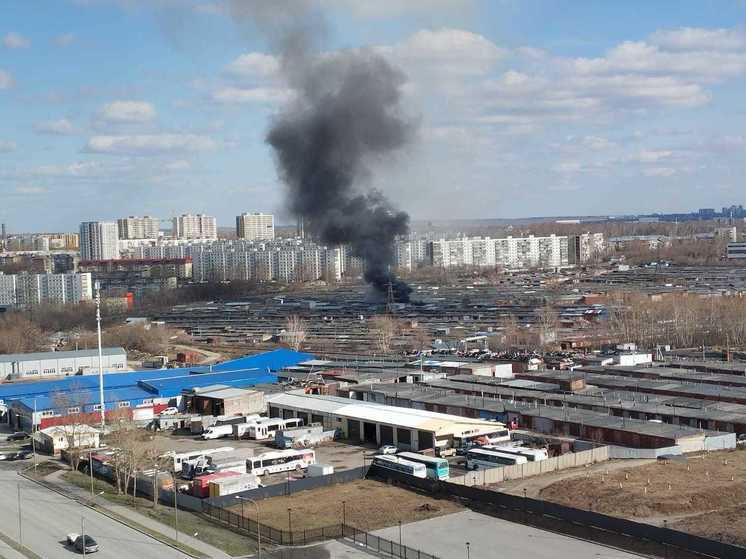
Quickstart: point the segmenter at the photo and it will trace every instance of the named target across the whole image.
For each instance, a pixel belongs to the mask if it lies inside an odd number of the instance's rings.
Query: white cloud
[[[191,169],[191,162],[184,160],[175,160],[164,165],[163,168],[168,171],[186,171]]]
[[[46,188],[38,186],[19,186],[15,188],[15,192],[19,194],[25,194],[29,195],[42,194],[49,192],[50,191]]]
[[[652,34],[651,39],[653,43],[671,50],[692,50],[703,51],[726,50],[738,51],[746,48],[746,31],[743,27],[730,29],[720,28],[714,29],[683,27],[678,29],[668,30],[661,30]]]
[[[27,38],[20,34],[16,32],[8,32],[4,37],[2,42],[5,47],[11,49],[16,49],[27,48],[31,46],[31,41]]]
[[[124,101],[120,100],[104,105],[99,111],[97,116],[102,121],[114,124],[145,123],[152,121],[156,116],[156,111],[152,104],[140,101]]]
[[[436,30],[420,30],[397,45],[378,47],[378,51],[389,57],[396,63],[401,64],[416,73],[428,72],[434,75],[445,74],[464,76],[485,74],[501,59],[507,56],[507,51],[498,47],[484,36],[460,29],[445,28]]]
[[[62,47],[67,47],[71,45],[75,41],[76,37],[73,33],[67,33],[58,35],[54,38],[54,42],[57,46]]]
[[[90,138],[86,147],[88,152],[121,155],[153,155],[173,153],[192,152],[212,150],[216,147],[215,141],[209,137],[193,134],[165,134],[158,134],[107,136],[103,135]]]
[[[37,133],[56,135],[69,135],[75,133],[75,128],[69,120],[63,118],[63,119],[43,121],[39,122],[34,125],[34,129]]]
[[[669,177],[673,176],[677,174],[677,170],[673,168],[669,167],[651,167],[643,170],[643,175],[650,177]]]
[[[675,155],[673,151],[669,150],[644,150],[632,155],[627,159],[643,163],[656,163],[663,160],[670,159]]]
[[[17,147],[15,142],[8,140],[4,140],[0,139],[0,153],[9,153],[15,151],[16,147]]]
[[[288,89],[268,87],[245,88],[225,87],[214,91],[211,95],[212,100],[218,103],[225,104],[281,104],[286,102],[292,98],[292,92]]]
[[[276,77],[279,71],[279,60],[274,56],[256,52],[252,52],[240,56],[226,67],[225,73],[231,76],[246,79],[270,79]]]
[[[14,80],[10,73],[7,72],[0,69],[0,90],[7,89],[11,88],[14,84]]]

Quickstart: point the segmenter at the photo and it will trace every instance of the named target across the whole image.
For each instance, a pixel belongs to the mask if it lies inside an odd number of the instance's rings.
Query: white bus
[[[395,471],[411,475],[423,479],[427,477],[427,469],[425,465],[421,463],[403,459],[395,455],[375,455],[372,464],[378,467]]]
[[[449,477],[449,464],[447,460],[442,458],[427,456],[422,454],[411,452],[400,452],[395,455],[409,461],[421,463],[425,465],[428,478],[442,480],[447,480]]]
[[[186,461],[192,461],[204,457],[217,454],[231,452],[235,451],[234,447],[219,447],[219,448],[195,450],[190,452],[178,453],[170,451],[161,456],[164,458],[168,457],[173,459],[173,471],[180,472],[182,469],[182,463]]]
[[[536,449],[518,446],[491,445],[483,448],[509,454],[517,455],[526,457],[529,462],[536,462],[548,459],[549,458],[547,449]]]
[[[265,453],[257,456],[246,459],[246,469],[247,473],[252,473],[258,476],[287,471],[306,469],[310,465],[316,463],[314,450],[282,450]]]
[[[290,418],[286,419],[278,418],[263,418],[249,425],[248,430],[248,436],[250,439],[263,440],[273,439],[277,430],[290,429],[302,426],[302,419],[298,418]]]
[[[528,463],[526,456],[519,456],[487,449],[476,448],[470,449],[467,453],[467,468],[475,470],[478,469],[501,467]]]

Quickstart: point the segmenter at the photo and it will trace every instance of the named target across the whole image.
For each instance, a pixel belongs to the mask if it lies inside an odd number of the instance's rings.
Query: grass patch
[[[234,532],[199,515],[179,509],[178,520],[179,532],[196,538],[219,549],[232,556],[241,556],[253,553],[256,549],[256,543],[245,536]],[[113,504],[134,508],[141,514],[159,522],[170,529],[173,535],[174,519],[174,509],[165,505],[153,506],[152,500],[139,497],[135,499],[130,495],[117,494],[113,485],[100,479],[94,479],[94,493],[104,493],[100,496]],[[64,480],[83,489],[90,490],[90,477],[82,473],[69,471],[61,476]],[[132,525],[160,540],[171,545],[176,545],[174,538],[151,530],[136,523],[113,513],[125,523]],[[178,547],[197,557],[205,557],[202,553],[180,543]]]
[[[61,470],[66,470],[67,467],[55,461],[42,461],[37,463],[36,469],[31,463],[26,469],[26,474],[40,478],[44,477]]]
[[[0,532],[0,540],[13,549],[19,553],[23,555],[29,559],[43,559],[43,558],[24,546]]]

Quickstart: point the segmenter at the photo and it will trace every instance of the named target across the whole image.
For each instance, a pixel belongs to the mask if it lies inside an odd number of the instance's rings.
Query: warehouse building
[[[59,376],[65,376],[98,372],[98,349],[90,350],[42,352],[0,355],[0,379],[8,380],[15,379],[30,379]],[[102,364],[105,372],[119,372],[127,369],[127,356],[125,350],[120,347],[102,349]]]
[[[395,392],[392,385],[362,385],[351,389],[354,396],[368,402],[380,402],[386,404],[486,420],[497,420],[541,433],[565,436],[605,444],[628,447],[651,449],[678,447],[684,452],[733,448],[736,440],[736,434],[681,425],[675,425],[654,421],[619,417],[602,412],[573,408],[542,405],[537,401],[529,402],[508,398],[501,400],[491,397],[478,397],[432,388],[419,387],[401,388]],[[537,392],[525,391],[524,396],[536,396]],[[548,394],[555,399],[562,395]],[[587,401],[596,399],[585,397]]]
[[[168,406],[181,406],[185,394],[192,393],[195,388],[245,388],[263,384],[277,383],[276,372],[284,367],[309,358],[310,354],[282,349],[225,362],[215,366],[130,372],[104,376],[104,410],[107,415],[123,410],[131,415],[145,410],[152,414]],[[76,376],[54,381],[0,385],[0,414],[15,430],[31,430],[32,425],[42,427],[65,423],[67,415],[90,414],[94,422],[100,413],[100,401],[97,376]]]
[[[339,429],[344,438],[381,445],[391,444],[401,448],[421,451],[432,450],[439,452],[460,446],[476,438],[506,432],[504,424],[420,410],[354,401],[347,398],[306,394],[295,392],[268,396],[269,416],[286,418],[297,417],[303,419],[304,424],[322,423],[325,429]]]

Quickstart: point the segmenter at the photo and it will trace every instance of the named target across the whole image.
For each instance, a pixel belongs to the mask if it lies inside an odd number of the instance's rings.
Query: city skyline
[[[327,0],[322,5],[333,30],[331,49],[370,47],[406,73],[405,106],[420,123],[416,141],[403,155],[375,171],[370,181],[416,220],[452,218],[507,218],[673,212],[736,204],[744,162],[743,114],[738,103],[744,92],[746,33],[741,25],[746,9],[742,2],[720,2],[716,11],[698,2],[678,2],[676,15],[652,3],[482,2],[475,0],[428,0],[416,3],[389,2],[385,9],[353,0]],[[213,215],[227,228],[240,208],[277,215],[277,224],[295,222],[282,207],[283,190],[264,138],[271,117],[293,94],[277,76],[277,61],[256,31],[231,21],[227,1],[70,0],[51,3],[42,15],[22,1],[13,2],[0,30],[0,193],[4,201],[0,217],[12,231],[71,230],[84,219],[112,220],[128,215],[172,216],[193,210]],[[536,25],[537,18],[553,20],[552,30]]]

